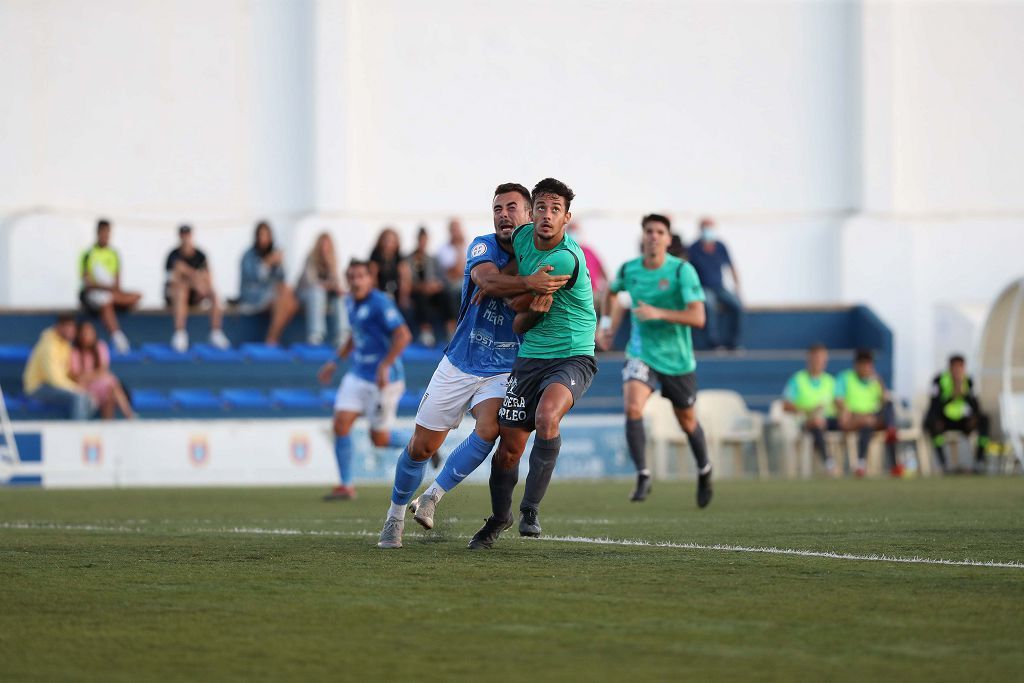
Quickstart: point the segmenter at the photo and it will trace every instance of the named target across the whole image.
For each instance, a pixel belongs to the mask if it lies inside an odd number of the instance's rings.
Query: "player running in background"
[[[337,352],[340,359],[352,354],[352,363],[337,391],[334,408],[335,451],[341,483],[325,496],[325,500],[354,499],[357,493],[352,485],[352,443],[350,433],[356,418],[363,414],[369,419],[371,441],[375,447],[401,447],[409,436],[392,430],[399,401],[405,389],[404,372],[400,355],[412,339],[412,335],[397,307],[390,297],[375,287],[368,262],[351,260],[346,271],[349,293],[344,299],[351,328],[351,336]],[[335,361],[328,361],[319,369],[318,378],[324,384],[330,383],[336,368]]]
[[[574,194],[563,182],[547,177],[533,189],[533,223],[518,228],[513,235],[513,246],[521,272],[531,273],[545,266],[553,266],[552,275],[567,274],[571,276],[564,287],[550,295],[535,298],[529,310],[516,315],[515,330],[524,332],[523,342],[509,378],[506,395],[499,413],[500,443],[493,459],[490,480],[492,514],[468,544],[471,549],[489,549],[501,533],[512,525],[512,498],[519,474],[519,463],[531,432],[537,432],[530,458],[529,472],[521,505],[520,534],[528,536],[540,536],[538,510],[549,483],[560,448],[560,421],[588,388],[597,370],[594,355],[596,320],[590,279],[581,247],[564,231],[572,215],[569,210]]]
[[[512,329],[514,313],[502,298],[532,292],[548,295],[563,286],[570,278],[549,276],[543,269],[524,277],[501,272],[510,264],[514,267],[511,237],[515,228],[529,221],[530,194],[523,185],[507,182],[496,188],[492,204],[494,233],[478,237],[469,245],[462,289],[461,308],[455,333],[430,381],[417,411],[415,433],[398,460],[390,506],[378,543],[381,548],[402,548],[405,510],[422,480],[426,462],[436,453],[450,430],[457,428],[468,409],[476,420],[474,432],[452,451],[434,482],[416,501],[414,519],[427,530],[433,528],[435,509],[442,496],[461,482],[489,455],[498,436],[497,414],[505,395],[508,374],[519,350],[520,338]]]
[[[660,386],[662,395],[671,401],[677,420],[688,438],[698,469],[697,503],[700,508],[706,507],[712,498],[711,471],[704,435],[695,413],[697,387],[691,327],[702,328],[705,323],[704,293],[693,265],[667,253],[672,240],[670,223],[668,217],[652,214],[642,218],[642,256],[622,264],[607,293],[598,339],[601,348],[609,348],[625,311],[618,304],[617,293],[625,291],[632,297],[631,330],[623,373],[627,445],[637,470],[637,483],[630,500],[643,501],[651,491],[651,476],[645,460],[645,436],[642,415],[644,407],[656,387]]]

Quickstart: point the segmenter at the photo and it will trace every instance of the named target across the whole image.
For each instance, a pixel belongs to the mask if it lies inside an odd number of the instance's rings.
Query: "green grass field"
[[[465,486],[442,501],[438,529],[427,536],[408,517],[405,549],[381,552],[374,544],[387,503],[385,487],[363,487],[353,503],[323,503],[314,489],[124,490],[80,491],[0,490],[0,680],[330,679],[335,680],[613,680],[718,679],[741,680],[1023,680],[1024,671],[1024,478],[952,478],[908,481],[721,482],[709,510],[695,509],[691,483],[658,484],[646,504],[627,503],[629,483],[553,483],[541,517],[547,535],[760,547],[914,558],[990,561],[1019,564],[1011,567],[958,566],[756,553],[742,550],[617,545],[521,539],[510,533],[489,553],[463,549],[489,509],[486,487]]]

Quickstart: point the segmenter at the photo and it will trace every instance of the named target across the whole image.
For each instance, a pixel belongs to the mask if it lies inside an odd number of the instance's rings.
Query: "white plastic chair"
[[[1024,468],[1024,393],[1015,393],[1005,392],[1000,395],[1000,420],[1006,440],[1010,442],[1014,455],[1020,465]]]
[[[764,424],[763,416],[750,410],[739,393],[727,390],[706,390],[698,392],[696,404],[697,417],[704,430],[712,460],[717,465],[725,448],[732,448],[734,456],[734,474],[738,475],[744,472],[743,447],[750,442],[755,447],[758,477],[764,478],[770,474],[768,465],[767,452],[763,429]]]
[[[664,480],[668,478],[668,464],[671,447],[678,447],[682,450],[679,459],[679,472],[681,476],[685,468],[682,452],[688,450],[689,446],[687,437],[680,427],[671,403],[668,399],[663,398],[659,392],[655,392],[649,399],[644,409],[643,415],[645,427],[647,450],[651,457],[652,469],[656,478]]]

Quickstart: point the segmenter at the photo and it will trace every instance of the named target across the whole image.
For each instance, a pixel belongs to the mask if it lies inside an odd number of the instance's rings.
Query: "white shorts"
[[[415,421],[417,425],[435,431],[444,431],[457,428],[467,412],[483,401],[494,398],[504,399],[509,375],[505,373],[488,377],[480,377],[463,372],[453,365],[446,356],[441,360],[430,381],[418,408]]]
[[[111,302],[113,298],[113,294],[111,291],[98,289],[90,289],[85,292],[85,298],[89,305],[95,308],[102,308]]]
[[[335,412],[342,411],[360,413],[368,418],[371,430],[376,431],[390,430],[395,421],[399,401],[405,390],[404,380],[390,383],[382,390],[374,383],[361,378],[350,372],[344,376],[335,397],[334,408]]]

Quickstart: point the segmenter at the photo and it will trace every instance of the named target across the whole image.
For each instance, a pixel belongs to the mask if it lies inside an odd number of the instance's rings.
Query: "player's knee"
[[[349,433],[351,425],[347,423],[347,421],[336,415],[333,422],[333,428],[335,436],[347,436]]]
[[[390,442],[390,433],[386,432],[379,432],[373,431],[371,434],[371,441],[374,446],[381,448],[388,446]]]
[[[632,420],[638,420],[643,418],[643,404],[627,404],[625,407],[625,414],[627,419]]]
[[[497,422],[489,423],[482,423],[478,421],[474,430],[478,437],[488,443],[491,443],[497,440],[499,436],[499,427]]]
[[[559,427],[561,416],[558,410],[543,409],[539,409],[535,418],[537,437],[547,439],[553,438],[559,434]]]
[[[427,443],[422,439],[414,435],[410,442],[408,449],[409,454],[412,460],[419,462],[430,459],[436,452],[437,448],[432,448],[432,445]]]
[[[690,414],[686,414],[679,416],[679,422],[682,429],[687,433],[691,433],[697,430],[698,426],[698,421],[695,413],[691,411]]]

